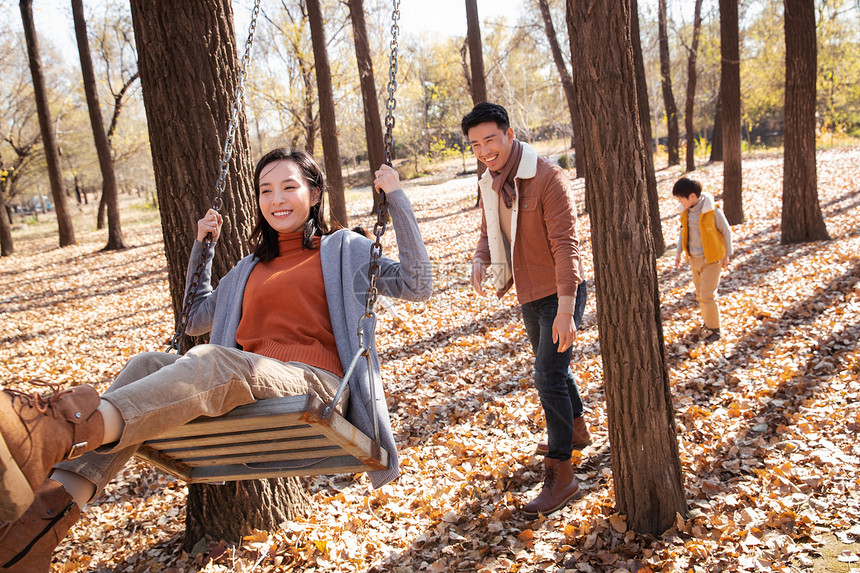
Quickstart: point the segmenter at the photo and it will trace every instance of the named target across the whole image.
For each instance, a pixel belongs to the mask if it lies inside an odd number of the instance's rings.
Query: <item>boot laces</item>
[[[62,396],[68,393],[71,390],[61,390],[58,384],[46,382],[38,380],[28,382],[34,386],[50,388],[53,392],[46,397],[38,393],[29,393],[7,388],[3,390],[11,395],[13,403],[16,398],[18,399],[28,407],[33,408],[41,414],[45,415],[52,414],[55,419],[59,418],[59,414],[56,410],[56,401]]]

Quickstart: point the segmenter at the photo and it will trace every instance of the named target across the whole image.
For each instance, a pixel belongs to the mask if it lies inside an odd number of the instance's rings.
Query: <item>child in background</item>
[[[699,304],[704,325],[709,332],[705,339],[707,343],[714,342],[720,338],[720,315],[717,300],[717,291],[722,269],[727,269],[732,250],[732,236],[731,229],[723,213],[715,204],[714,198],[709,192],[703,192],[699,182],[686,178],[680,178],[673,187],[673,195],[683,207],[681,215],[681,232],[679,236],[675,262],[675,269],[680,267],[682,250],[686,254],[690,263],[697,300]]]

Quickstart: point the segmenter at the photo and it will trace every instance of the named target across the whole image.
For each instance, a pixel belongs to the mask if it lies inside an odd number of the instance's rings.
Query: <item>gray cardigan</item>
[[[320,250],[324,287],[339,358],[345,371],[359,348],[357,334],[359,322],[364,314],[371,241],[362,235],[344,229],[322,237]],[[432,276],[429,258],[408,198],[402,189],[386,194],[397,243],[400,263],[384,256],[380,260],[380,277],[376,285],[380,295],[415,301],[428,300],[432,293]],[[244,288],[253,268],[260,259],[252,255],[242,258],[220,281],[216,290],[211,288],[211,270],[214,246],[206,256],[206,262],[200,276],[197,294],[189,312],[187,333],[191,335],[210,333],[210,343],[237,348],[236,334],[241,317]],[[378,357],[374,348],[371,357],[377,383],[376,396],[381,445],[389,454],[389,469],[369,473],[373,487],[380,487],[399,476],[399,463],[380,375]],[[360,359],[349,381],[350,397],[346,418],[363,433],[373,436],[370,383],[366,361]],[[187,292],[203,248],[199,241],[195,241],[190,258],[186,287]],[[367,343],[374,344],[366,321],[364,338]]]

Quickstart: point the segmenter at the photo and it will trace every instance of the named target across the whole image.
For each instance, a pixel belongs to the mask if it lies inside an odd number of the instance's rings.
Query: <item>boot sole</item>
[[[535,512],[529,512],[524,510],[523,514],[525,518],[532,519],[536,518],[540,515],[547,516],[555,512],[564,508],[570,502],[582,498],[584,494],[581,488],[578,488],[577,491],[556,506],[545,511]]]
[[[26,511],[33,502],[34,498],[34,493],[26,478],[14,460],[4,439],[0,434],[0,520],[10,522],[17,521]]]
[[[580,451],[583,450],[593,443],[593,440],[589,440],[578,444],[574,444],[570,447],[574,450]],[[548,449],[545,450],[536,446],[535,455],[544,456],[548,455]]]

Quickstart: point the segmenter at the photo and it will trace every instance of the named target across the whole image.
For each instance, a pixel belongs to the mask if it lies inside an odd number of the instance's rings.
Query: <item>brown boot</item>
[[[35,573],[48,573],[51,568],[52,555],[54,550],[80,516],[80,510],[60,483],[48,479],[37,490],[34,502],[22,517],[15,522],[8,522],[0,525],[0,572]]]
[[[583,416],[573,419],[573,430],[572,449],[577,450],[581,450],[591,444],[592,440],[586,423]],[[548,445],[547,441],[540,441],[536,448],[536,455],[544,456],[548,454]]]
[[[570,460],[561,461],[549,457],[544,458],[545,476],[543,488],[536,498],[524,506],[523,510],[526,518],[535,518],[539,514],[548,515],[562,508],[570,501],[580,496],[580,489],[576,480],[573,476],[573,468]]]
[[[92,386],[84,385],[61,391],[56,385],[37,383],[38,385],[51,387],[55,392],[48,396],[25,394],[8,388],[0,392],[0,428],[2,435],[0,442],[0,521],[14,521],[23,515],[33,500],[33,492],[47,477],[53,465],[67,458],[72,459],[101,445],[104,434],[103,416],[97,409],[100,403],[99,395]]]

